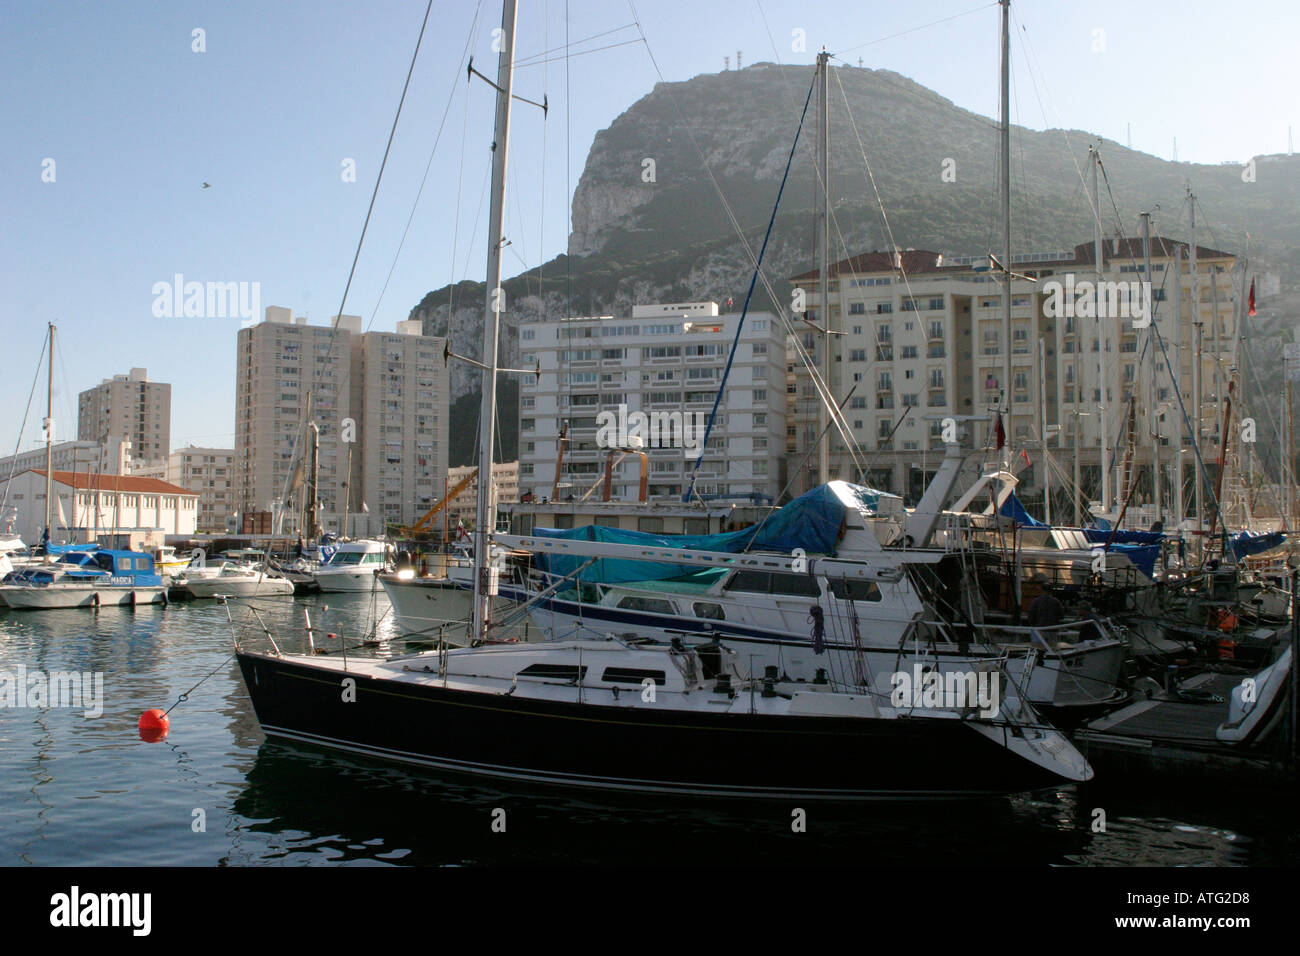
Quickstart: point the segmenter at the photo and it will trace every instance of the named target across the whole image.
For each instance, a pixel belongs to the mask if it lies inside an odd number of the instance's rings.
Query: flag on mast
[[[1027,450],[1022,448],[1020,453],[1025,463],[1026,467],[1032,467],[1032,463],[1027,453]]]
[[[1252,279],[1249,291],[1248,300],[1248,316],[1256,316],[1256,305],[1255,280]]]
[[[1001,450],[1005,445],[1005,433],[1002,422],[1001,414],[999,412],[997,416],[995,431],[996,441],[996,450]]]

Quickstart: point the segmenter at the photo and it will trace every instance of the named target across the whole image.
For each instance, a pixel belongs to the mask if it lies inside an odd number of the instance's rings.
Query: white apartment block
[[[830,388],[840,400],[857,385],[843,411],[866,467],[857,468],[837,432],[831,430],[830,476],[860,481],[917,500],[943,454],[942,418],[973,416],[965,446],[993,451],[993,413],[1004,408],[1003,427],[1013,457],[1025,449],[1035,466],[1020,476],[1024,487],[1041,490],[1041,425],[1059,426],[1059,435],[1047,443],[1054,459],[1067,470],[1072,466],[1075,428],[1079,429],[1083,485],[1097,498],[1104,417],[1108,446],[1114,447],[1134,388],[1143,409],[1151,402],[1165,409],[1160,425],[1161,446],[1176,445],[1183,426],[1168,366],[1173,363],[1188,415],[1193,409],[1194,338],[1201,344],[1202,455],[1216,458],[1228,369],[1233,363],[1239,288],[1232,255],[1198,246],[1199,337],[1194,333],[1188,244],[1153,236],[1151,242],[1153,311],[1160,338],[1135,328],[1131,318],[1067,318],[1053,313],[1048,283],[1094,281],[1094,243],[1081,244],[1072,251],[1014,256],[1013,270],[1024,277],[1011,283],[1010,382],[1004,382],[1003,287],[983,256],[952,259],[931,251],[870,252],[833,264],[829,271],[829,327],[844,334],[833,336]],[[793,340],[789,344],[787,391],[791,402],[787,441],[794,494],[817,484],[818,401]],[[1129,282],[1145,279],[1141,240],[1105,240],[1101,276],[1104,281]],[[810,324],[822,327],[817,270],[790,279],[806,291]],[[799,333],[801,344],[826,368],[824,336],[810,327]],[[1174,316],[1174,250],[1182,254],[1180,315]],[[1149,440],[1137,439],[1135,468],[1150,460]],[[1190,481],[1190,449],[1183,482]]]
[[[441,492],[448,451],[449,379],[443,358],[444,338],[423,336],[419,321],[400,321],[397,333],[362,332],[360,316],[339,316],[328,326],[313,326],[284,307],[267,307],[265,322],[239,332],[238,347],[234,479],[231,507],[236,514],[267,510],[283,515],[282,531],[289,533],[300,529],[301,490],[283,502],[295,464],[307,447],[305,420],[309,391],[311,417],[319,429],[317,492],[321,528],[361,536],[383,534],[388,522],[407,523],[424,512]]]
[[[132,368],[129,374],[116,376],[80,393],[78,399],[78,440],[106,443],[115,438],[130,440],[136,462],[165,462],[170,451],[171,384],[149,381],[146,368]]]
[[[227,519],[232,517],[235,511],[233,494],[235,473],[234,466],[235,456],[234,449],[197,447],[192,445],[172,452],[164,465],[152,465],[132,470],[133,475],[157,478],[183,488],[198,495],[196,529],[198,533],[222,533],[228,530]]]
[[[521,496],[532,495],[535,501],[579,499],[604,480],[609,448],[598,445],[598,419],[639,412],[703,424],[709,419],[741,315],[720,315],[716,302],[634,305],[631,317],[578,317],[524,324],[519,331],[523,366],[540,365],[540,376],[524,375],[521,391],[519,481]],[[696,480],[695,493],[704,497],[778,496],[782,490],[786,427],[784,323],[769,313],[751,313],[747,318]],[[683,447],[652,447],[662,437],[655,434],[647,444],[649,500],[682,497],[698,455],[687,455]],[[614,468],[611,500],[636,501],[642,465],[639,454],[629,454]],[[555,481],[561,429],[568,426],[559,485]],[[600,500],[604,490],[598,487],[587,500]],[[702,434],[692,443],[698,448]]]
[[[495,488],[495,498],[499,513],[507,510],[505,506],[519,502],[519,462],[494,462],[492,466],[493,481]],[[476,476],[466,488],[450,501],[447,508],[447,527],[456,528],[458,524],[468,528],[473,528],[477,513],[478,480]],[[449,469],[447,482],[450,489],[476,471],[477,466],[458,466]]]
[[[361,416],[358,420],[358,447],[362,453],[361,496],[353,495],[348,507],[353,516],[350,523],[356,534],[384,534],[389,524],[408,525],[429,509],[443,493],[447,470],[450,416],[449,373],[444,356],[445,338],[423,335],[420,320],[399,321],[396,333],[370,332],[361,337],[360,354]]]
[[[193,535],[196,529],[197,495],[161,480],[130,475],[92,474],[57,470],[52,472],[51,542],[58,543],[93,543],[101,539],[129,543],[131,547],[158,547],[165,543],[166,535]],[[40,542],[47,520],[45,470],[33,469],[14,476],[10,481],[0,476],[0,492],[11,506],[12,529],[30,546]]]

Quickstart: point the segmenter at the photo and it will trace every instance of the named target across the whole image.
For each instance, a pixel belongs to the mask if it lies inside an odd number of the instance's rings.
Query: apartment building
[[[444,338],[422,335],[419,321],[400,321],[397,333],[362,332],[360,316],[338,316],[326,326],[312,326],[285,307],[267,307],[265,322],[239,332],[232,509],[238,514],[269,510],[279,517],[281,530],[291,532],[300,529],[303,493],[295,468],[307,447],[307,412],[319,431],[317,479],[318,521],[321,528],[361,536],[383,534],[388,522],[406,523],[423,513],[441,492],[447,459],[449,379],[443,360]]]
[[[1231,254],[1197,246],[1197,273],[1191,274],[1188,244],[1155,236],[1151,242],[1151,330],[1133,322],[1140,302],[1111,302],[1107,317],[1062,315],[1063,291],[1073,291],[1098,273],[1093,245],[1014,256],[1011,301],[1010,342],[1003,343],[1004,285],[984,257],[951,258],[925,250],[865,253],[833,264],[828,271],[828,316],[821,321],[817,270],[790,279],[807,297],[806,327],[787,342],[787,392],[791,402],[787,441],[794,492],[818,483],[819,402],[805,362],[814,360],[840,401],[854,389],[843,409],[861,464],[857,463],[835,428],[830,431],[830,476],[855,479],[916,501],[943,455],[943,419],[965,419],[966,446],[995,454],[994,412],[1001,408],[1003,429],[1013,457],[1023,452],[1035,465],[1020,476],[1026,490],[1043,489],[1042,433],[1058,466],[1072,468],[1077,430],[1082,485],[1096,499],[1100,498],[1102,447],[1115,448],[1131,394],[1141,406],[1160,409],[1159,448],[1179,443],[1175,378],[1188,411],[1198,405],[1192,394],[1198,355],[1203,454],[1215,457],[1227,378],[1237,335],[1235,317],[1240,291]],[[1106,239],[1099,274],[1104,283],[1129,283],[1146,279],[1141,240]],[[1129,474],[1151,461],[1150,440],[1137,439]],[[1112,500],[1120,479],[1110,453]],[[830,363],[822,327],[833,331]],[[1172,484],[1169,461],[1161,462]]]
[[[352,518],[352,526],[363,525],[368,535],[382,534],[389,524],[409,525],[443,495],[448,458],[450,400],[449,387],[450,378],[444,357],[445,338],[423,335],[420,320],[399,321],[396,333],[370,332],[360,338],[359,357],[361,396],[358,436],[362,467],[359,499],[354,493],[349,508],[354,514],[366,506],[363,516]]]
[[[131,471],[133,475],[155,478],[185,489],[197,496],[196,529],[198,533],[222,533],[228,530],[228,521],[235,513],[233,497],[235,470],[235,449],[197,447],[192,445],[172,452],[164,465],[147,465]]]
[[[171,384],[149,381],[146,368],[133,368],[127,375],[118,375],[80,393],[78,399],[78,423],[77,436],[79,440],[106,443],[113,437],[130,441],[135,459],[139,463],[164,462],[170,454]]]
[[[309,393],[312,419],[319,427],[317,498],[323,504],[321,525],[338,531],[348,489],[360,485],[361,461],[359,450],[342,440],[341,426],[350,418],[354,424],[360,420],[360,316],[341,316],[322,326],[309,325],[305,317],[294,317],[290,309],[271,305],[265,309],[266,321],[238,332],[233,509],[240,514],[267,511],[283,515],[282,531],[298,530],[302,518],[297,508],[284,503],[294,468],[307,445],[305,423]]]
[[[525,375],[521,386],[519,491],[537,500],[581,498],[602,482],[612,459],[611,499],[638,500],[641,477],[640,446],[647,456],[647,492],[650,499],[681,498],[702,449],[704,458],[696,476],[695,494],[705,497],[777,497],[783,488],[786,417],[784,323],[767,312],[748,315],[706,445],[703,432],[714,406],[740,318],[738,314],[722,315],[714,301],[634,306],[630,317],[588,316],[529,323],[519,329],[523,366],[540,365],[540,376]],[[590,497],[604,497],[602,488]]]

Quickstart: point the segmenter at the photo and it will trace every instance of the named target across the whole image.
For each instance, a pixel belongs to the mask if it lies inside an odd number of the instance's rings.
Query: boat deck
[[[1243,681],[1241,674],[1203,673],[1181,683],[1181,689],[1214,696],[1213,700],[1156,699],[1139,701],[1084,724],[1074,734],[1074,741],[1098,770],[1099,775],[1114,776],[1130,773],[1168,773],[1259,778],[1278,783],[1287,773],[1280,752],[1269,747],[1247,748],[1217,740],[1216,729],[1228,719],[1230,692]]]

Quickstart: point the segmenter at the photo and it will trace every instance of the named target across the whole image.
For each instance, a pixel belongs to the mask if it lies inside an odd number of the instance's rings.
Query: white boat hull
[[[242,578],[226,576],[189,580],[183,583],[182,587],[195,598],[209,598],[218,595],[234,597],[255,597],[292,596],[294,592],[293,583],[285,579],[268,577]]]
[[[134,606],[140,604],[164,603],[166,586],[147,586],[133,587],[57,585],[41,587],[5,586],[0,588],[0,602],[12,609],[34,610],[105,606]]]
[[[375,568],[362,568],[354,570],[317,571],[312,577],[322,592],[369,592],[379,588]]]
[[[399,579],[394,575],[381,576],[380,581],[392,606],[395,619],[405,635],[427,635],[434,639],[441,634],[444,641],[452,646],[462,646],[468,642],[468,628],[451,626],[465,623],[472,614],[472,592],[466,587],[446,578],[417,578]],[[500,615],[515,606],[513,601],[498,597],[493,604],[493,615]]]

